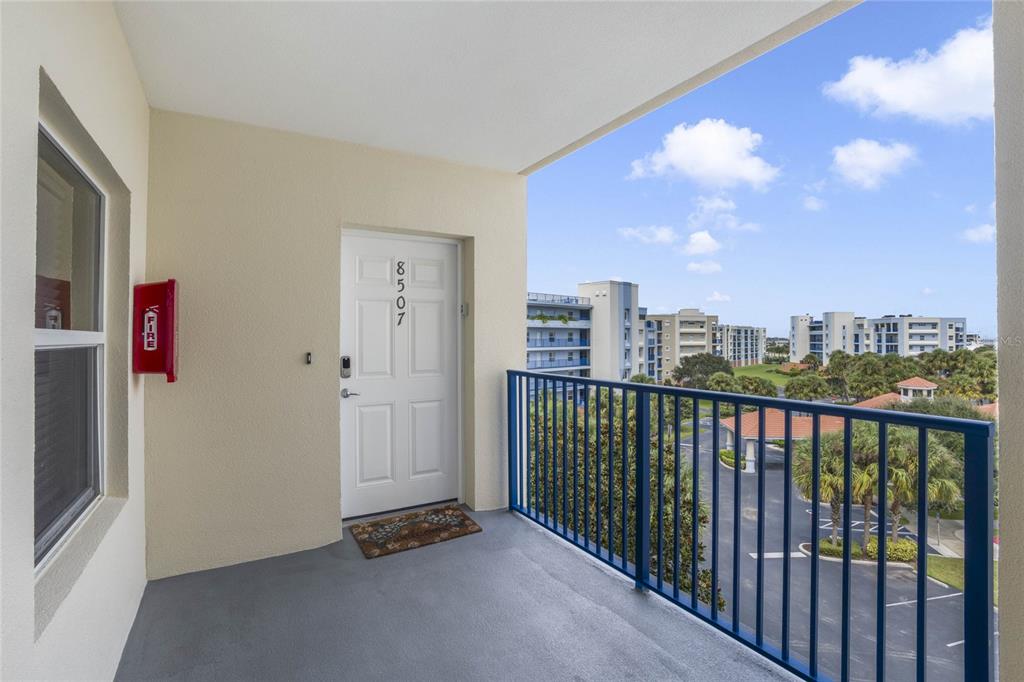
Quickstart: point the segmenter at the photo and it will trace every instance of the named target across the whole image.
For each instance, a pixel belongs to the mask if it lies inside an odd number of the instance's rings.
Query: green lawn
[[[964,564],[963,559],[952,557],[947,557],[930,555],[927,560],[928,570],[928,575],[958,590],[964,590]],[[998,562],[994,562],[993,569],[994,577],[994,597],[996,604],[998,601]]]
[[[788,382],[791,377],[781,374],[776,371],[779,365],[773,365],[763,364],[744,367],[738,367],[733,370],[735,376],[739,377],[744,376],[752,376],[764,378],[772,381],[775,385],[784,387]]]

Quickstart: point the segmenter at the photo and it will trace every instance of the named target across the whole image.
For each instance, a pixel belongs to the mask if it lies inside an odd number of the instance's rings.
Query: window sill
[[[35,638],[38,639],[52,619],[60,605],[70,592],[126,503],[127,498],[100,496],[88,507],[62,540],[47,554],[36,568],[34,591],[35,619]]]

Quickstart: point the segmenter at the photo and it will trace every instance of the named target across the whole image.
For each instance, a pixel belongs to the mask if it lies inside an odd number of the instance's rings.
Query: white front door
[[[341,514],[346,518],[459,497],[459,351],[458,248],[453,242],[345,232],[341,244],[341,355],[350,359],[350,378],[341,377]]]

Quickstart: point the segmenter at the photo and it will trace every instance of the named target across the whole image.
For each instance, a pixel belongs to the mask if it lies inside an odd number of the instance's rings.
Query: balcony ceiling
[[[786,0],[778,2],[592,3],[236,3],[142,2],[120,3],[116,8],[152,107],[202,115],[336,139],[506,171],[527,172],[608,131],[842,11],[847,5]]]

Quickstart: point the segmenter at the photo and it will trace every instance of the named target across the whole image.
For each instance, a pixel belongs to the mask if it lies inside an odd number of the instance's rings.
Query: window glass
[[[40,130],[38,144],[35,327],[35,403],[34,518],[36,563],[54,546],[101,491],[101,419],[98,396],[102,395],[100,369],[103,365],[104,337],[102,326],[102,196],[80,169]]]
[[[45,134],[40,132],[38,169],[35,328],[93,331],[101,331],[101,194]]]
[[[35,515],[36,555],[38,559],[98,493],[98,434],[96,412],[96,349],[89,347],[38,349],[35,354]]]

